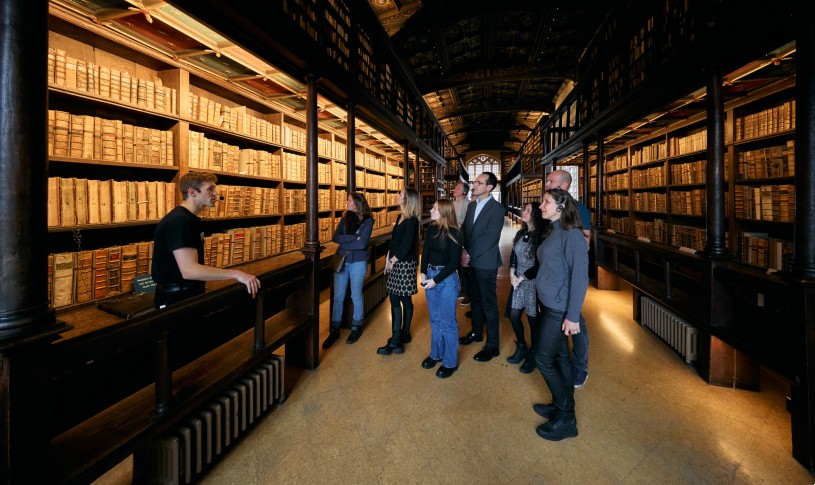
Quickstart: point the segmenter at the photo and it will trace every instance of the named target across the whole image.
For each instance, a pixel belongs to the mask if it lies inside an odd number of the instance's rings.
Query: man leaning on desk
[[[206,281],[212,281],[234,279],[246,285],[248,292],[254,297],[260,287],[259,279],[253,275],[234,269],[217,268],[204,265],[204,232],[200,215],[206,207],[213,207],[218,199],[216,186],[218,178],[211,172],[188,172],[181,177],[178,184],[183,200],[181,204],[169,212],[159,223],[155,230],[152,269],[152,277],[156,284],[154,304],[156,309],[161,309],[170,304],[204,293]]]

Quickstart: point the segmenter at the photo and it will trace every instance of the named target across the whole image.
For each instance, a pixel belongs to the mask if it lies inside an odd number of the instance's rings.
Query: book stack
[[[284,189],[283,193],[284,197],[284,208],[286,214],[301,213],[305,213],[306,209],[306,193],[305,189]]]
[[[301,248],[303,245],[305,237],[305,223],[298,223],[296,224],[286,224],[283,228],[283,251],[289,251]]]
[[[332,208],[332,195],[330,189],[318,189],[318,211],[330,211]]]
[[[676,185],[705,183],[706,177],[706,160],[698,160],[700,161],[678,164],[673,164],[670,166],[671,178],[671,183]]]
[[[327,163],[318,163],[318,183],[324,185],[331,185],[331,165]]]
[[[605,190],[628,190],[629,186],[629,173],[626,172],[608,176],[604,179]],[[596,181],[593,180],[593,190],[596,190]]]
[[[630,221],[628,217],[609,217],[610,224],[610,228],[614,231],[627,234],[631,234],[631,230]]]
[[[284,181],[300,182],[305,183],[306,179],[306,156],[289,152],[283,152],[282,161],[282,177]]]
[[[343,189],[338,189],[334,188],[334,210],[345,210],[347,203],[347,197],[348,199],[347,191]]]
[[[679,247],[691,248],[699,251],[703,251],[706,240],[706,232],[704,228],[692,227],[693,226],[671,225],[671,245]]]
[[[749,179],[764,178],[786,177],[795,176],[795,157],[794,140],[789,140],[785,145],[768,147],[760,149],[741,152],[738,156],[738,172],[739,178]]]
[[[667,223],[663,220],[657,219],[653,221],[635,221],[634,226],[634,235],[638,237],[643,237],[655,242],[667,244],[668,238]]]
[[[671,191],[671,212],[675,214],[686,215],[696,215],[700,216],[705,214],[706,208],[706,192],[703,188],[689,191]]]
[[[663,159],[667,157],[667,143],[663,140],[651,144],[636,148],[637,149],[632,150],[631,159],[631,166],[635,166]]]
[[[690,132],[685,136],[669,138],[668,144],[670,156],[677,156],[700,151],[705,150],[707,146],[706,128],[700,128]]]
[[[608,172],[620,170],[628,168],[628,155],[624,152],[606,161],[604,167],[604,171]]]
[[[735,189],[735,214],[736,218],[783,222],[793,222],[795,209],[795,191],[794,185],[788,184],[780,185],[763,185],[756,187],[737,185]]]
[[[320,242],[326,242],[332,240],[334,228],[333,223],[333,218],[329,216],[327,217],[322,217],[318,219],[318,237]]]
[[[632,187],[637,188],[645,188],[665,186],[666,184],[665,170],[664,166],[657,166],[643,169],[632,170]]]
[[[741,117],[735,118],[736,132],[736,140],[746,140],[788,131],[795,129],[795,116],[796,104],[794,98],[759,112]]]
[[[666,212],[666,193],[641,192],[633,193],[634,201],[634,210],[650,212]]]
[[[605,194],[603,199],[605,208],[609,209],[613,209],[626,210],[629,208],[629,197],[627,194],[614,193],[610,194]]]

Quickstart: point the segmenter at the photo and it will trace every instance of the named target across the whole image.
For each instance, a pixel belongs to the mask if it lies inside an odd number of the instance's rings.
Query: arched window
[[[476,179],[477,176],[486,171],[493,172],[500,183],[501,177],[501,161],[491,156],[482,154],[474,157],[468,161],[466,165],[469,178],[471,182]],[[498,201],[501,201],[500,191],[499,187],[495,187],[491,195]]]

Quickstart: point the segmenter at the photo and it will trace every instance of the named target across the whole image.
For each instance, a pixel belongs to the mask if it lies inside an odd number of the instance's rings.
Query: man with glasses
[[[154,304],[156,309],[204,293],[206,281],[234,279],[246,285],[248,293],[254,297],[260,287],[260,283],[256,276],[238,270],[219,268],[204,265],[204,232],[200,215],[206,207],[213,207],[218,199],[216,187],[217,179],[215,175],[209,172],[188,172],[181,177],[178,183],[182,196],[182,203],[169,212],[159,223],[155,231],[152,270],[152,275],[156,285]]]
[[[474,359],[481,362],[486,362],[499,355],[499,316],[496,291],[497,271],[503,265],[499,249],[499,242],[503,226],[505,211],[502,205],[492,197],[491,193],[497,185],[497,178],[492,172],[482,172],[473,183],[473,199],[468,206],[462,229],[464,241],[462,255],[462,266],[468,267],[469,283],[468,287],[472,311],[472,328],[470,332],[459,339],[460,344],[465,345],[483,341],[483,327],[486,320],[487,340],[482,350],[475,354]]]

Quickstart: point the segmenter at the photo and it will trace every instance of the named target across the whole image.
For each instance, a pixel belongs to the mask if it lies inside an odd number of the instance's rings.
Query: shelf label
[[[679,251],[680,251],[692,254],[696,254],[697,251],[691,248],[685,247],[678,247]]]
[[[616,231],[612,229],[607,229],[607,233],[616,234]]]
[[[638,240],[643,242],[647,242],[649,243],[652,241],[648,238],[644,237],[637,237]]]
[[[152,280],[152,275],[148,274],[149,275],[137,276],[133,278],[133,284],[134,292],[138,293],[145,292],[155,292],[156,288],[156,283]]]

